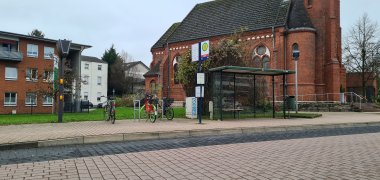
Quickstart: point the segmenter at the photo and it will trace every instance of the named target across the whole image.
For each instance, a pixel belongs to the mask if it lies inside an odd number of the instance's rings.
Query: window
[[[30,57],[38,57],[38,45],[31,44],[27,44],[27,56]]]
[[[268,69],[269,68],[269,64],[270,58],[268,56],[264,56],[263,58],[263,62],[261,63],[263,63],[263,67],[264,69]]]
[[[154,80],[153,79],[150,83],[150,85],[151,93],[154,94],[156,93],[156,84]]]
[[[26,73],[26,80],[29,81],[37,81],[38,79],[38,70],[33,68],[27,68]]]
[[[46,82],[53,82],[53,72],[51,71],[46,71],[45,69],[43,76],[43,81]]]
[[[102,65],[98,65],[98,70],[102,70]]]
[[[83,78],[83,84],[87,84],[85,85],[89,84],[89,76],[87,75],[86,74]]]
[[[266,47],[262,46],[259,46],[257,49],[257,54],[260,55],[264,55],[266,51]]]
[[[88,70],[89,68],[89,64],[87,63],[86,62],[84,69]]]
[[[50,47],[44,47],[44,58],[47,59],[52,59],[51,56],[51,54],[54,54],[54,48]]]
[[[43,105],[46,106],[52,106],[53,104],[53,99],[51,95],[45,95],[43,98]]]
[[[88,101],[88,92],[84,92],[84,100],[87,101]]]
[[[17,104],[17,93],[13,93],[7,92],[9,93],[5,93],[4,106],[16,106]]]
[[[34,105],[33,106],[37,105],[37,97],[35,93],[26,93],[26,95],[25,104],[28,106]]]
[[[18,79],[18,75],[17,68],[13,67],[6,67],[5,70],[5,80],[16,80]]]
[[[97,94],[97,102],[101,102],[101,97],[102,95],[101,94],[103,93],[99,92]]]
[[[270,51],[266,46],[262,45],[260,45],[254,49],[253,56],[253,66],[256,68],[261,68],[268,69],[270,64]]]
[[[299,47],[297,43],[294,43],[292,46],[292,50],[293,48],[292,52],[292,56],[294,60],[298,60],[300,55]]]
[[[180,56],[176,56],[173,61],[173,65],[174,77],[174,82],[175,84],[179,84],[179,80],[177,79],[177,75],[179,67],[179,63],[181,62],[181,58]]]
[[[99,75],[97,78],[97,85],[101,85],[102,83],[101,84],[102,79]]]

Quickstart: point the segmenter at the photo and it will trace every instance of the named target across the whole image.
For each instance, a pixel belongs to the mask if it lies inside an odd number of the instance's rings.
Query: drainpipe
[[[170,63],[171,65],[170,60],[171,60],[170,53],[169,43],[167,41],[168,55],[168,77],[167,92],[167,98],[170,98]]]
[[[272,47],[274,50],[275,46],[275,31],[274,33],[275,29],[273,25],[272,27]]]
[[[287,67],[287,38],[288,32],[287,34],[287,29],[285,29],[284,34],[284,68],[285,70],[289,69]],[[284,88],[282,89],[284,89],[284,93],[282,94],[287,95],[287,75],[285,75],[284,78],[284,86],[283,84]],[[284,99],[287,97],[283,97]]]

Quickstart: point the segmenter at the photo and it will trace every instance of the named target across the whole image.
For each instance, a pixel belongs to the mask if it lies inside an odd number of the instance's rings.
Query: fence
[[[33,101],[30,103],[24,99],[17,98],[17,100],[16,101],[8,99],[7,100],[3,99],[0,98],[0,114],[41,114],[56,113],[57,109],[58,103],[44,103],[42,99],[38,99],[37,102]],[[74,102],[64,102],[64,112],[67,113],[85,112],[89,112],[89,111],[91,107],[89,102],[87,101],[81,101],[76,103]],[[77,107],[77,103],[79,103],[80,107],[79,109],[75,108]]]

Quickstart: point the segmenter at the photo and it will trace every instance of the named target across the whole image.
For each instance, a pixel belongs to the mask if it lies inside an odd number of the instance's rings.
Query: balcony
[[[22,53],[21,53],[17,51],[11,51],[6,48],[0,48],[0,61],[4,61],[3,60],[7,61],[18,62],[22,62],[23,57]]]

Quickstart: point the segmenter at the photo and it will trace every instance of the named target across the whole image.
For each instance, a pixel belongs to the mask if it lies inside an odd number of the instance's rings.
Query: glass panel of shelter
[[[212,96],[212,100],[214,103],[213,112],[214,110],[214,119],[222,119],[241,118],[251,118],[272,117],[272,98],[270,85],[271,81],[268,80],[272,77],[265,76],[246,74],[238,74],[222,72],[213,73]],[[222,112],[220,112],[220,107],[222,107]]]

